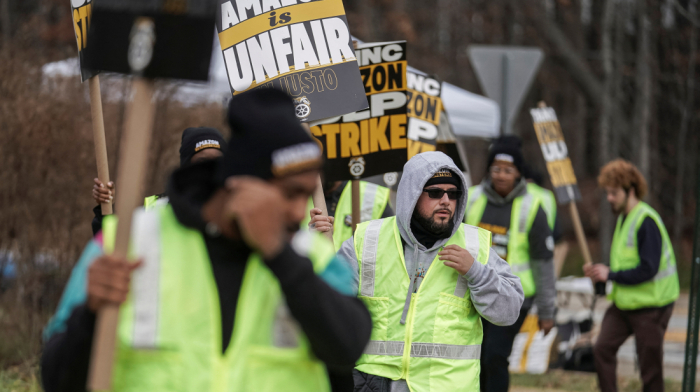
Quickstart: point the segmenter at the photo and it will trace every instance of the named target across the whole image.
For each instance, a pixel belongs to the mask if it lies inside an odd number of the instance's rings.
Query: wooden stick
[[[351,188],[352,192],[352,229],[353,235],[359,223],[361,219],[360,194],[360,180],[352,180]]]
[[[328,212],[327,207],[325,200],[325,196],[323,190],[323,186],[320,174],[317,178],[317,182],[316,187],[312,196],[312,200],[314,207],[319,209],[322,211],[322,215],[328,216]],[[309,124],[304,122],[305,123],[301,123],[302,127],[315,139],[315,138],[311,132]],[[322,233],[333,243],[333,231]]]
[[[584,261],[587,266],[592,264],[592,260],[588,246],[583,229],[576,203],[573,201],[569,203],[571,216],[575,231],[577,239],[582,250]]]
[[[101,96],[99,74],[89,79],[89,90],[91,106],[91,111],[93,128],[93,132],[98,178],[105,186],[110,182],[110,178],[107,151],[105,136],[104,123]],[[101,204],[102,215],[109,215],[113,214],[112,201]]]
[[[317,178],[317,183],[316,188],[312,196],[312,201],[315,208],[321,209],[323,215],[328,217],[328,212],[324,194],[321,177],[320,174]],[[333,232],[331,231],[322,233],[333,243]]]
[[[153,106],[151,102],[153,94],[153,82],[145,79],[135,78],[133,82],[134,98],[127,109],[125,130],[122,141],[123,145],[119,161],[118,182],[120,186],[120,195],[117,200],[119,221],[113,255],[123,258],[128,256],[128,251],[133,211],[142,204],[142,186],[145,178],[148,150],[151,138],[153,119]],[[94,391],[111,389],[111,382],[119,312],[119,306],[115,305],[102,307],[98,312],[93,342],[90,369],[88,380],[88,389]]]

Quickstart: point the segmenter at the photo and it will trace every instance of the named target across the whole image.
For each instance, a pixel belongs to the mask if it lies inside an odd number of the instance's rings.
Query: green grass
[[[514,386],[538,389],[551,389],[572,392],[595,392],[599,391],[595,373],[574,372],[568,371],[552,370],[547,373],[542,375],[520,374],[511,374],[511,385]],[[641,380],[635,378],[620,378],[618,381],[619,392],[637,392],[642,390]],[[665,383],[665,392],[680,392],[682,386],[681,382],[667,379]]]
[[[5,392],[41,392],[42,390],[38,378],[38,367],[12,367],[7,369],[0,369],[0,391]]]

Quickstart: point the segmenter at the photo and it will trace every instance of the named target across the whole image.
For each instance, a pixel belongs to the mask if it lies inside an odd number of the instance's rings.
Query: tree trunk
[[[686,147],[688,132],[692,118],[694,105],[696,57],[698,34],[698,28],[693,23],[691,31],[691,36],[689,44],[690,48],[688,58],[688,65],[686,81],[686,95],[685,103],[682,114],[676,149],[677,159],[676,168],[677,168],[675,189],[674,212],[673,235],[673,241],[677,250],[682,248],[680,248],[684,223],[683,199],[684,193],[684,184],[686,164]]]
[[[10,0],[0,0],[0,13],[2,20],[0,20],[2,26],[3,46],[3,50],[8,50],[11,36],[11,21]]]
[[[635,153],[638,166],[643,176],[649,181],[650,177],[650,147],[649,143],[650,137],[651,110],[652,102],[652,76],[650,63],[652,60],[650,55],[651,49],[650,39],[651,31],[651,24],[648,13],[646,4],[646,0],[639,0],[637,9],[639,24],[638,22],[636,72],[636,85],[637,91],[635,103],[634,130],[635,135],[630,135],[637,139],[639,144],[638,149]]]
[[[437,30],[438,52],[443,56],[447,55],[451,45],[451,32],[452,0],[438,0],[437,19]]]
[[[605,80],[604,78],[600,122],[599,155],[599,163],[601,167],[610,161],[610,154],[609,150],[611,138],[610,138],[614,114],[613,113],[614,66],[613,61],[613,38],[615,15],[615,0],[605,0],[602,27],[602,48],[601,53]],[[610,248],[612,233],[613,217],[608,204],[604,195],[601,195],[599,213],[600,217],[599,238],[599,242],[601,246],[600,260],[606,263],[609,259]]]

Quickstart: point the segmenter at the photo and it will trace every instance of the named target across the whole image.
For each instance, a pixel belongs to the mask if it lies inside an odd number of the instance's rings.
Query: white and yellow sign
[[[296,99],[297,117],[302,121],[310,121],[350,113],[367,107],[343,5],[341,0],[221,0],[217,21],[218,34],[226,66],[231,90],[234,95],[256,88],[271,87],[281,89]]]
[[[564,204],[581,199],[581,195],[579,190],[571,161],[568,155],[568,150],[563,135],[559,121],[553,108],[549,107],[543,107],[530,110],[538,140],[544,156],[557,199],[560,204]]]

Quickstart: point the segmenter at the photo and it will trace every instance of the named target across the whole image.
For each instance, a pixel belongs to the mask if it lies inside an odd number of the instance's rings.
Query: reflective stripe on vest
[[[378,243],[378,239],[383,220],[376,220],[370,222],[367,229],[364,240],[362,262],[362,283],[360,289],[360,295],[370,297],[374,296],[375,273]]]
[[[472,192],[468,195],[468,199],[466,211],[468,212],[476,201],[480,198],[483,193],[483,186],[479,185],[472,188]]]
[[[411,348],[410,357],[419,358],[453,359],[456,360],[475,360],[480,359],[481,349],[481,345],[455,345],[427,343],[411,343]],[[370,341],[363,354],[375,355],[398,356],[404,356],[404,351],[405,343],[401,341]]]
[[[367,183],[365,189],[362,199],[362,202],[360,218],[361,222],[369,221],[373,219],[372,213],[374,208],[375,199],[379,186],[375,184],[371,183]]]
[[[521,207],[519,213],[518,230],[519,228],[520,233],[527,233],[529,229],[528,224],[527,226],[528,220],[528,216],[530,212],[530,209],[534,199],[533,194],[528,193],[522,197]]]
[[[133,348],[151,349],[156,347],[158,327],[159,305],[160,263],[160,219],[157,213],[148,213],[143,210],[139,210],[134,217],[133,226],[134,250],[143,260],[142,266],[134,271],[132,277],[131,294],[134,305],[133,338],[132,343]]]

